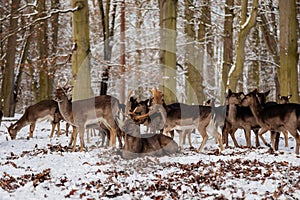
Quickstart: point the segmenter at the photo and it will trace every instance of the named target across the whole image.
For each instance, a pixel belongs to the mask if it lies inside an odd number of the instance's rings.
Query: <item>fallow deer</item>
[[[171,138],[165,135],[161,134],[140,134],[140,128],[139,124],[138,124],[128,117],[126,117],[125,120],[118,118],[118,124],[122,130],[125,134],[124,147],[121,151],[121,156],[125,159],[133,159],[138,157],[149,156],[161,156],[173,154],[178,151],[178,146],[176,142]]]
[[[203,139],[200,146],[197,150],[197,152],[201,152],[208,139],[208,137],[206,129],[210,122],[211,118],[211,107],[207,106],[197,105],[188,105],[180,103],[175,103],[178,105],[172,105],[167,106],[164,101],[162,92],[156,89],[151,90],[153,97],[152,105],[149,112],[143,115],[135,117],[138,119],[151,116],[154,113],[161,113],[162,119],[165,123],[164,124],[164,132],[167,133],[174,129],[181,128],[179,127],[197,128],[201,135]],[[220,146],[220,149],[223,150],[222,136],[215,131],[213,133]]]
[[[288,131],[295,138],[296,142],[296,151],[295,149],[296,154],[299,154],[300,138],[297,130],[300,130],[300,104],[277,104],[272,106],[264,107],[260,104],[257,98],[257,89],[247,94],[242,101],[242,106],[250,106],[252,112],[254,116],[261,128],[259,131],[259,135],[263,142],[268,145],[262,135],[269,130],[279,132],[284,131]],[[275,149],[274,141],[272,141],[272,148]]]
[[[285,104],[290,103],[290,98],[293,96],[291,95],[285,96],[281,96],[279,93],[278,98],[278,104]]]
[[[256,90],[256,95],[258,99],[258,102],[264,107],[269,107],[278,104],[285,104],[289,103],[289,99],[293,96],[292,95],[284,96],[278,95],[278,98],[277,102],[269,101],[267,103],[266,98],[267,96],[270,92],[270,90],[266,92],[257,92]],[[278,150],[279,142],[280,132],[271,131],[271,141],[274,141],[275,145],[275,150]],[[288,147],[288,131],[283,131],[282,134],[283,132],[285,143],[285,147]],[[258,130],[255,131],[258,133]]]
[[[278,104],[287,104],[291,102],[289,101],[292,96],[292,95],[285,96],[281,96],[279,93],[278,98]],[[283,132],[285,143],[285,147],[288,147],[288,132],[286,131]],[[278,144],[275,145],[278,146]],[[276,143],[278,142],[277,140]]]
[[[0,127],[1,125],[2,119],[3,117],[3,113],[1,109],[0,112]]]
[[[72,147],[72,151],[76,151],[76,141],[78,132],[79,132],[80,142],[80,151],[83,151],[84,147],[84,131],[89,124],[93,124],[97,123],[102,124],[109,130],[110,134],[110,146],[115,146],[116,144],[117,125],[114,118],[119,112],[120,107],[119,100],[114,97],[107,95],[97,96],[93,98],[79,100],[71,102],[68,98],[66,92],[66,88],[60,86],[56,88],[55,94],[56,100],[58,103],[59,110],[64,119],[74,127],[76,127],[73,132],[71,141],[73,141]]]
[[[10,135],[11,139],[15,139],[18,131],[22,129],[24,127],[28,125],[30,125],[30,133],[28,137],[28,139],[32,138],[33,136],[33,132],[35,128],[36,122],[42,121],[47,119],[51,120],[52,126],[51,132],[50,135],[50,139],[51,137],[52,139],[55,128],[56,125],[58,129],[57,133],[59,136],[60,132],[60,120],[62,120],[62,116],[60,115],[57,102],[53,100],[44,100],[37,103],[26,108],[24,113],[20,119],[15,123],[8,127],[8,131]]]

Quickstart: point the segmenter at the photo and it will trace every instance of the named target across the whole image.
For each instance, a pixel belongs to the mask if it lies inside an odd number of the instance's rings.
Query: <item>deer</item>
[[[108,95],[103,95],[81,100],[71,101],[68,99],[67,92],[66,83],[62,86],[57,86],[55,93],[55,101],[57,101],[59,110],[64,119],[76,129],[73,131],[70,143],[72,146],[72,151],[75,152],[76,148],[76,143],[77,135],[79,132],[80,143],[80,147],[79,151],[82,152],[85,147],[84,142],[84,131],[88,125],[98,123],[100,127],[102,124],[109,130],[110,136],[110,141],[109,145],[114,148],[116,144],[116,136],[118,127],[115,121],[115,117],[120,111],[120,104],[118,99],[112,96]]]
[[[60,134],[60,122],[62,119],[62,117],[59,111],[57,102],[53,100],[43,100],[39,102],[26,108],[24,113],[20,119],[16,122],[8,127],[8,131],[11,138],[13,140],[15,139],[18,132],[24,127],[28,125],[30,125],[30,131],[29,136],[26,138],[29,139],[33,137],[33,133],[37,122],[47,120],[47,119],[51,121],[52,127],[50,135],[50,138],[52,138],[56,125],[58,130],[57,133],[58,137]]]
[[[3,117],[3,113],[1,109],[0,112],[0,127],[1,125],[2,119]]]
[[[164,101],[163,97],[163,93],[156,88],[151,91],[153,98],[152,103],[150,107],[150,111],[146,114],[135,117],[135,118],[140,119],[147,117],[151,117],[152,114],[156,113],[160,113],[164,122],[164,128],[163,130],[164,134],[168,134],[171,130],[176,129],[182,129],[182,127],[189,128],[189,129],[193,128],[197,128],[201,135],[203,139],[197,151],[199,153],[201,152],[208,139],[208,137],[206,129],[210,122],[211,118],[211,106],[193,105],[188,105],[180,103],[171,104],[167,106]],[[213,130],[213,134],[220,147],[221,151],[223,150],[222,136],[217,132]]]
[[[277,132],[288,131],[295,138],[296,142],[296,148],[295,153],[299,155],[300,138],[297,130],[300,130],[300,105],[291,103],[287,104],[276,104],[271,106],[263,107],[259,102],[257,95],[257,90],[255,90],[245,95],[242,101],[242,106],[249,106],[254,116],[261,128],[258,134],[264,143],[264,144],[268,146],[268,143],[264,140],[263,134],[268,131],[273,131]],[[272,149],[275,150],[275,143],[272,139]]]
[[[117,117],[118,125],[125,135],[124,143],[124,147],[120,153],[122,158],[127,159],[134,159],[139,157],[150,156],[162,156],[174,154],[178,151],[178,145],[171,137],[161,134],[140,134],[140,125],[130,117],[126,111]]]
[[[258,101],[263,107],[267,107],[272,106],[278,104],[285,104],[289,103],[289,99],[293,96],[292,95],[284,96],[280,96],[282,95],[278,94],[278,98],[277,102],[270,101],[268,102],[266,101],[266,97],[270,92],[270,90],[266,91],[268,92],[256,92],[258,100]],[[274,140],[275,138],[275,150],[278,150],[279,143],[279,139],[280,133],[278,132],[271,131],[271,140]],[[284,136],[285,143],[285,147],[288,147],[288,131],[283,131],[285,132],[282,132]],[[258,134],[258,129],[257,132]]]
[[[290,99],[292,96],[293,95],[281,96],[279,93],[278,96],[278,104],[286,104],[290,103]]]

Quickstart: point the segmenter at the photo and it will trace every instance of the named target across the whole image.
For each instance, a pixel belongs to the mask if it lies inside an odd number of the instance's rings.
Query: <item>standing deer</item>
[[[257,98],[257,90],[254,90],[246,95],[242,101],[242,106],[250,106],[252,112],[254,116],[261,128],[259,131],[259,135],[265,145],[268,145],[263,136],[262,135],[269,130],[278,132],[287,131],[295,138],[296,142],[296,151],[295,149],[296,154],[299,154],[300,138],[297,130],[300,130],[300,104],[276,104],[272,106],[264,107],[260,104]],[[272,139],[272,148],[275,149],[275,143]]]
[[[30,133],[28,137],[28,139],[32,138],[33,136],[33,132],[35,128],[36,122],[42,121],[47,119],[51,120],[52,125],[52,129],[50,134],[50,138],[52,138],[55,128],[56,125],[58,129],[57,134],[58,136],[60,133],[60,120],[62,120],[62,116],[60,115],[57,102],[53,100],[44,100],[42,101],[41,101],[36,104],[30,106],[25,109],[25,112],[21,118],[15,123],[8,127],[8,131],[10,135],[11,139],[15,139],[18,131],[20,130],[27,125],[30,125]]]
[[[180,103],[171,104],[167,106],[164,101],[162,92],[154,88],[151,92],[153,96],[153,102],[148,113],[135,117],[135,118],[139,119],[151,116],[154,113],[161,113],[162,119],[164,123],[164,133],[168,133],[174,129],[182,129],[183,126],[189,129],[193,128],[197,128],[201,135],[203,139],[200,146],[197,150],[198,153],[201,152],[208,139],[206,128],[207,128],[211,120],[211,115],[212,115],[210,106],[194,105],[188,105]],[[220,146],[220,149],[223,150],[222,136],[218,132],[214,130],[213,134],[216,140]]]
[[[3,116],[3,113],[0,109],[0,127],[1,125],[1,124]]]
[[[84,145],[84,131],[88,125],[97,123],[102,124],[109,130],[110,134],[110,146],[115,146],[116,142],[117,126],[114,118],[119,112],[120,107],[119,100],[114,97],[107,95],[97,96],[93,98],[86,99],[74,101],[72,102],[68,99],[65,86],[61,87],[57,87],[55,94],[56,99],[55,99],[58,103],[59,110],[64,119],[76,128],[72,135],[71,144],[73,140],[72,151],[74,152],[76,148],[76,141],[78,132],[79,132],[80,142],[80,151],[83,151]]]

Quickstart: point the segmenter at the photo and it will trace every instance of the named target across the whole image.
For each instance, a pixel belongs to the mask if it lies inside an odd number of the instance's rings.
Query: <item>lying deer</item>
[[[164,133],[168,133],[174,129],[182,129],[179,127],[187,127],[190,129],[194,127],[198,129],[203,139],[200,146],[197,150],[197,152],[201,152],[208,139],[208,137],[206,129],[210,122],[211,118],[211,107],[207,106],[197,105],[188,105],[180,103],[175,103],[178,105],[172,105],[167,106],[164,101],[162,92],[156,89],[151,90],[153,97],[153,102],[150,108],[151,111],[143,115],[137,116],[138,119],[148,117],[155,113],[160,113],[162,117],[164,124]],[[222,136],[217,132],[213,131],[214,136],[218,142],[222,151],[223,149]]]
[[[58,103],[53,100],[44,100],[42,101],[41,101],[36,104],[27,107],[24,113],[20,119],[15,123],[8,127],[8,131],[10,135],[11,139],[15,139],[18,131],[22,129],[24,127],[28,125],[30,125],[30,132],[28,138],[29,139],[33,137],[33,132],[35,128],[36,122],[42,121],[47,119],[51,121],[52,125],[51,133],[50,134],[50,139],[51,137],[52,139],[55,128],[56,125],[58,130],[57,135],[61,134],[60,133],[60,120],[62,120],[62,117],[59,112],[58,107]]]
[[[76,141],[78,132],[79,132],[80,144],[80,151],[83,151],[84,145],[84,131],[89,124],[99,123],[99,125],[103,124],[110,132],[110,146],[115,146],[116,144],[117,125],[114,119],[114,115],[118,115],[120,107],[119,100],[114,97],[107,95],[97,96],[93,98],[79,100],[71,102],[68,98],[66,93],[67,89],[65,86],[60,86],[56,88],[55,95],[56,99],[55,99],[58,103],[59,110],[64,119],[74,127],[76,127],[73,132],[71,140],[72,144],[72,151],[74,152],[76,149]]]
[[[269,130],[278,132],[287,131],[295,138],[296,142],[296,151],[295,149],[296,154],[299,154],[300,138],[297,130],[300,130],[300,104],[277,104],[272,106],[264,107],[259,103],[257,96],[257,90],[255,90],[246,95],[242,101],[242,106],[250,106],[252,112],[254,116],[261,128],[259,131],[259,135],[265,145],[268,145],[263,136],[262,135]],[[275,143],[272,139],[272,148],[275,149]]]
[[[127,118],[124,122],[120,122],[118,123],[121,128],[125,134],[125,142],[124,147],[121,152],[121,156],[125,159],[133,159],[138,157],[149,156],[161,156],[173,154],[178,151],[178,146],[176,142],[171,138],[165,135],[161,134],[140,134],[140,126],[131,119]]]

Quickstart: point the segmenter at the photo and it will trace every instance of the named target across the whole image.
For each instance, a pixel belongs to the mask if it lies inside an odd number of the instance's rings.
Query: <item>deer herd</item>
[[[147,155],[154,156],[160,156],[174,154],[181,148],[186,134],[192,148],[191,133],[195,130],[201,134],[202,140],[197,152],[202,152],[208,138],[208,133],[213,136],[221,151],[228,146],[228,137],[230,134],[235,147],[240,147],[234,135],[237,129],[243,129],[245,133],[245,139],[247,147],[251,148],[251,133],[255,134],[257,148],[260,144],[260,140],[274,150],[278,150],[279,135],[283,132],[285,140],[285,145],[288,146],[288,133],[296,139],[296,154],[299,154],[300,139],[299,135],[300,127],[300,104],[289,103],[290,96],[278,96],[279,102],[267,102],[266,98],[270,91],[260,92],[256,89],[246,94],[242,92],[236,93],[228,89],[225,106],[216,106],[212,100],[209,105],[189,105],[182,103],[165,104],[163,92],[155,88],[151,90],[151,98],[144,100],[132,96],[132,91],[128,91],[128,97],[125,105],[120,103],[118,99],[109,95],[102,95],[87,99],[73,101],[67,97],[71,88],[64,85],[56,88],[54,100],[44,100],[36,104],[27,107],[22,117],[16,122],[7,128],[11,139],[15,139],[18,133],[25,125],[30,125],[30,131],[28,139],[32,138],[36,122],[47,119],[52,122],[51,139],[57,125],[57,136],[61,135],[60,126],[60,120],[66,121],[66,135],[70,124],[73,128],[69,145],[72,147],[72,151],[76,151],[77,134],[80,142],[79,152],[85,150],[84,138],[85,130],[92,128],[99,129],[109,140],[109,146],[115,147],[117,138],[122,158],[129,159]],[[264,135],[269,130],[271,134],[271,145],[265,140]],[[179,146],[174,140],[174,131],[179,132]],[[146,134],[142,133],[140,128],[142,124],[148,127]],[[0,110],[0,124],[3,114]]]

